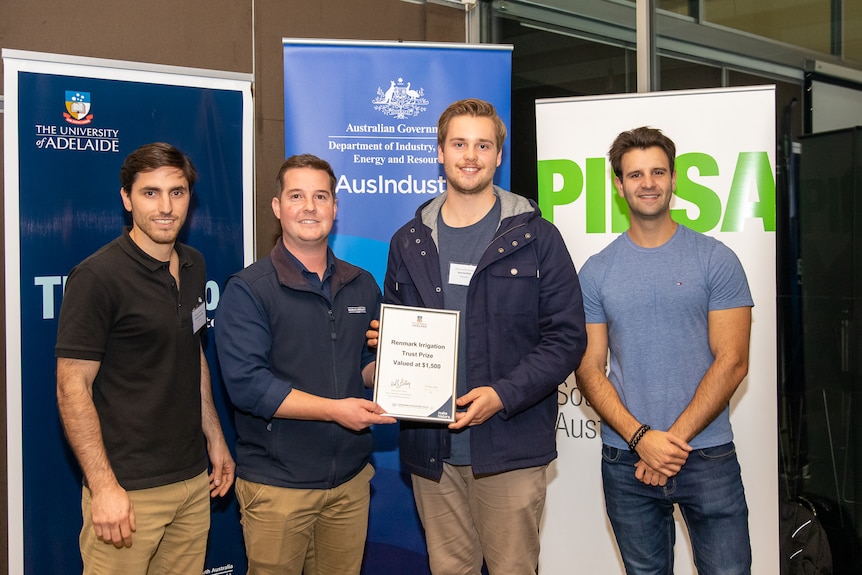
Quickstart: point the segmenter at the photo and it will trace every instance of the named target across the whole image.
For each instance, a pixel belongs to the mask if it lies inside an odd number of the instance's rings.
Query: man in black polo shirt
[[[156,143],[142,146],[127,157],[120,171],[122,201],[133,222],[130,229],[76,266],[68,277],[60,314],[56,349],[58,406],[66,434],[83,472],[81,551],[85,574],[199,574],[203,569],[209,523],[209,496],[224,496],[234,481],[234,465],[213,405],[209,372],[200,341],[205,325],[205,266],[201,253],[176,241],[187,215],[196,173],[191,161],[172,145]],[[207,476],[207,454],[212,464],[213,472]]]

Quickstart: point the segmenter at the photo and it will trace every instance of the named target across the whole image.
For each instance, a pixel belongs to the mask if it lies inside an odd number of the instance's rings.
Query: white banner
[[[712,90],[664,92],[537,101],[539,201],[544,216],[555,223],[562,232],[577,268],[629,227],[625,204],[615,191],[606,152],[619,132],[642,126],[660,128],[677,145],[677,190],[672,207],[674,220],[717,238],[736,252],[746,271],[754,300],[749,373],[732,400],[731,418],[748,502],[754,574],[778,574],[778,487],[776,390],[775,193],[775,139],[774,86]],[[568,572],[612,574],[625,572],[604,507],[600,467],[601,423],[597,414],[582,399],[572,376],[560,389],[557,434],[559,458],[552,466],[542,536],[541,572],[548,574]],[[676,575],[695,574],[685,525],[677,512]]]

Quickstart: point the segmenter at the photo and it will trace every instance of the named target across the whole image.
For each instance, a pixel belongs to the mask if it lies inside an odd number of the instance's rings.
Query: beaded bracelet
[[[633,435],[628,444],[630,451],[634,452],[637,445],[646,433],[648,431],[651,429],[649,425],[643,424],[638,429]]]

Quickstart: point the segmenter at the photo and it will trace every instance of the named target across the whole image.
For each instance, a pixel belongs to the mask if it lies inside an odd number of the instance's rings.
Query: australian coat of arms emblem
[[[391,79],[389,88],[385,90],[378,86],[377,97],[372,101],[375,109],[386,115],[399,119],[414,117],[427,110],[428,101],[424,96],[424,89],[420,88],[416,89],[412,88],[410,82],[405,83],[402,77],[396,81]]]

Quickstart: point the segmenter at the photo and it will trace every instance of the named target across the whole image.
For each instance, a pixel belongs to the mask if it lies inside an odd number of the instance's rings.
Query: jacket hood
[[[531,200],[503,189],[495,185],[494,192],[500,202],[500,221],[498,227],[504,221],[509,218],[525,214],[533,214],[527,220],[541,216],[540,210],[535,202]],[[439,213],[447,197],[448,191],[422,204],[416,211],[416,219],[420,221],[431,230],[433,241],[438,244],[437,231],[437,224]]]

